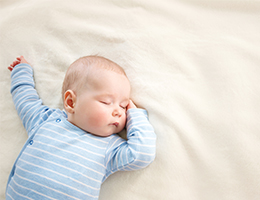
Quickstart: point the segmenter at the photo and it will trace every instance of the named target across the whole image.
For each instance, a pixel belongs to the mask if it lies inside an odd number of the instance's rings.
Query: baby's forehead
[[[128,97],[130,94],[131,88],[130,83],[127,77],[123,74],[113,71],[105,69],[101,69],[100,71],[96,71],[95,73],[90,73],[86,82],[88,88],[99,92],[99,94],[103,94],[109,96],[109,94],[119,93]]]
[[[102,93],[96,94],[96,97],[102,99],[102,98],[105,99],[114,99],[118,97],[118,95],[114,93],[107,93],[106,92]],[[122,101],[129,101],[129,96],[123,96],[122,99]]]

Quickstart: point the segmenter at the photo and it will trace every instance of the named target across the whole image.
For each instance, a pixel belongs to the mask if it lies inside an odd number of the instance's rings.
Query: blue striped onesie
[[[35,89],[35,84],[33,78],[33,69],[27,64],[19,64],[13,70],[11,76],[12,80],[11,87],[11,91],[14,103],[18,113],[28,134],[28,138],[17,159],[15,162],[9,177],[6,190],[6,199],[74,199],[98,199],[101,184],[105,181],[108,176],[117,171],[125,171],[141,169],[149,165],[155,159],[155,149],[156,137],[153,129],[148,120],[146,111],[142,109],[129,109],[127,112],[127,140],[123,139],[116,134],[106,137],[99,137],[91,134],[75,126],[68,121],[66,113],[58,109],[52,109],[43,105]]]

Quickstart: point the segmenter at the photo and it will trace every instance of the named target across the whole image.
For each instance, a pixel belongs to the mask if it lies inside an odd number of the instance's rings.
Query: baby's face
[[[130,84],[126,76],[118,73],[107,70],[103,70],[102,72],[96,75],[83,91],[78,95],[75,103],[74,112],[74,124],[82,129],[95,135],[102,136],[108,136],[115,133],[122,131],[125,126],[126,120],[126,108],[129,103],[130,93]]]

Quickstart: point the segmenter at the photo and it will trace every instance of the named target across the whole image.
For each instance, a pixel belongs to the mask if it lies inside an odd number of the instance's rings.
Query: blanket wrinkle
[[[10,73],[6,68],[18,56],[23,55],[33,66],[37,90],[45,105],[62,109],[61,88],[65,73],[69,65],[78,58],[87,55],[98,55],[106,57],[121,65],[125,70],[132,86],[131,98],[138,106],[146,109],[157,136],[157,153],[155,161],[148,167],[139,171],[115,173],[102,184],[99,200],[133,199],[138,200],[154,199],[177,200],[181,199],[200,200],[258,200],[260,195],[260,170],[259,166],[260,148],[260,86],[259,82],[260,72],[260,23],[260,3],[253,0],[227,1],[175,0],[148,1],[126,0],[73,0],[0,0],[0,79],[1,89],[0,108],[1,112],[0,121],[0,200],[5,199],[6,182],[13,164],[28,137],[16,113],[10,94]]]

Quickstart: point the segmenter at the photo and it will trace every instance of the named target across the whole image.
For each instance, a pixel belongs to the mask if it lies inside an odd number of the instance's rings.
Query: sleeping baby
[[[130,98],[130,83],[123,69],[112,61],[100,56],[88,56],[77,59],[68,69],[63,84],[62,91],[64,110],[50,108],[43,104],[36,91],[33,76],[33,69],[25,59],[21,56],[8,67],[11,72],[11,92],[16,109],[28,134],[28,138],[15,162],[9,177],[6,190],[6,199],[98,199],[101,185],[109,175],[117,171],[137,170],[147,166],[155,159],[155,150],[156,136],[152,127],[148,120],[147,114],[145,110],[137,108]],[[122,139],[118,134],[126,127],[127,133],[127,140]]]

